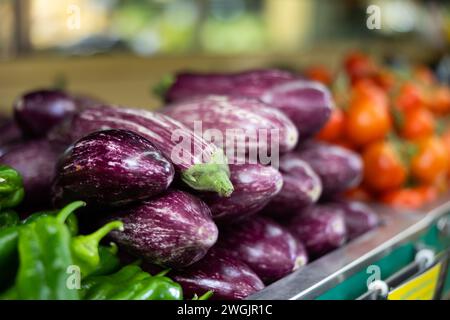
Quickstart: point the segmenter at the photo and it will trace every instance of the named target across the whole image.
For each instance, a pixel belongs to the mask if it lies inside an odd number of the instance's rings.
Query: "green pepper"
[[[102,246],[99,247],[99,253],[100,261],[98,265],[94,271],[89,276],[98,276],[110,274],[117,271],[120,267],[120,260],[117,255],[117,246],[113,243],[111,243],[110,247]]]
[[[93,233],[89,235],[80,235],[72,239],[71,244],[71,249],[74,262],[80,268],[82,277],[87,276],[93,273],[100,265],[99,244],[102,238],[106,236],[110,231],[117,229],[123,231],[123,223],[119,221],[113,221],[108,223]]]
[[[32,214],[25,219],[20,223],[24,224],[28,224],[39,219],[39,218],[47,216],[54,216],[58,214],[60,210],[47,210],[45,211],[40,211]],[[76,215],[72,214],[67,217],[65,223],[69,229],[71,235],[74,235],[78,234],[78,221]]]
[[[18,265],[17,245],[18,243],[18,226],[12,226],[0,230],[0,291],[11,285],[13,281]]]
[[[7,166],[0,165],[0,209],[2,210],[6,208],[12,208],[18,205],[22,200],[24,196],[24,190],[21,176],[17,171]]]
[[[82,282],[82,298],[88,300],[182,300],[182,291],[181,286],[167,277],[159,275],[154,277],[144,271],[138,266],[133,264],[124,267],[113,275],[89,277]]]
[[[15,211],[11,210],[6,210],[2,212],[0,212],[0,230],[5,228],[19,224],[20,220],[18,215]]]
[[[44,216],[28,224],[24,225],[19,228],[18,250],[20,264],[16,279],[16,284],[17,298],[25,300],[29,299],[38,300],[52,300],[56,299],[69,300],[75,300],[79,298],[77,289],[68,287],[68,268],[74,265],[71,253],[71,236],[68,228],[64,223],[68,216],[78,208],[85,205],[85,202],[77,201],[68,205],[59,212],[57,216]]]

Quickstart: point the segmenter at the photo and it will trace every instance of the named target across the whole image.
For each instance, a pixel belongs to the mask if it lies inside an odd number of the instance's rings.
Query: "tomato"
[[[342,110],[338,108],[334,108],[328,121],[325,125],[319,132],[316,137],[320,140],[329,142],[333,142],[341,138],[343,132],[344,126],[344,114]]]
[[[355,200],[366,202],[369,202],[373,200],[373,198],[371,194],[367,189],[362,186],[358,186],[345,192],[345,196],[350,199]]]
[[[407,82],[401,86],[398,94],[395,99],[394,104],[399,109],[404,111],[422,107],[426,104],[426,98],[423,91],[421,87],[411,82]]]
[[[429,109],[437,114],[446,114],[450,112],[450,88],[445,86],[438,86],[440,87],[433,88],[430,93],[428,105]]]
[[[435,120],[431,112],[424,108],[418,108],[414,109],[406,110],[403,114],[403,119],[402,124],[400,130],[400,134],[403,138],[410,139],[415,139],[424,138],[433,135],[435,130]]]
[[[416,79],[423,84],[429,86],[433,85],[437,82],[433,73],[428,67],[424,66],[417,66],[413,71],[413,78]]]
[[[419,191],[412,188],[401,189],[397,190],[389,191],[383,194],[380,198],[381,202],[390,206],[395,207],[401,209],[416,209],[420,207],[425,204],[425,200],[423,194]]]
[[[320,65],[315,65],[317,66],[312,66],[308,68],[305,70],[305,74],[309,79],[317,81],[322,83],[326,85],[331,85],[333,81],[333,76],[329,69],[324,66]]]
[[[440,178],[441,178],[448,174],[449,160],[448,152],[442,139],[433,135],[432,137],[424,138],[417,141],[416,144],[418,151],[416,155],[414,155],[411,161],[411,173],[414,178],[423,183],[428,184],[433,184]]]
[[[370,99],[383,106],[388,107],[388,98],[385,91],[379,86],[376,83],[373,79],[369,78],[360,79],[353,84],[351,96],[353,100],[361,98],[366,98]]]
[[[391,129],[391,118],[389,112],[385,106],[372,99],[365,97],[357,98],[352,101],[346,113],[346,119],[345,132],[346,136],[350,142],[358,146],[363,146],[375,141],[383,139]]]
[[[443,133],[443,134],[441,138],[447,153],[448,158],[450,159],[450,128]],[[450,169],[448,172],[450,178]]]
[[[391,143],[384,141],[380,141],[367,146],[362,155],[364,166],[364,184],[373,191],[381,192],[400,188],[405,183],[407,176],[407,170],[402,162],[398,153]]]
[[[379,71],[372,77],[377,85],[385,91],[389,91],[394,87],[396,80],[393,74],[387,70],[384,69]]]
[[[369,56],[364,54],[360,52],[353,52],[348,54],[344,62],[346,71],[352,80],[370,75],[375,71],[375,64],[373,60]]]

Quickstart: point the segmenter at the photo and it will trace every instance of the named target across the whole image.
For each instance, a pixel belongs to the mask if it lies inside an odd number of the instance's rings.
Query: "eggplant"
[[[147,139],[157,147],[167,159],[172,162],[176,171],[180,174],[183,181],[192,188],[197,190],[218,192],[221,196],[228,196],[233,192],[233,187],[229,179],[229,169],[223,151],[196,134],[179,122],[165,115],[145,110],[107,106],[88,107],[74,116],[70,120],[49,133],[49,139],[57,143],[72,143],[86,135],[93,132],[106,129],[122,129],[132,131]]]
[[[304,255],[298,248],[297,241],[288,230],[267,218],[255,216],[241,223],[232,224],[220,230],[220,237],[218,242],[218,246],[227,249],[234,257],[243,261],[267,284],[271,283],[285,276],[305,264]],[[297,256],[300,252],[301,256]]]
[[[213,193],[203,193],[198,195],[209,205],[214,220],[223,223],[242,219],[248,217],[261,210],[281,189],[283,182],[281,175],[276,169],[270,166],[264,166],[260,164],[230,164],[231,180],[234,187],[234,191],[229,198],[221,197]]]
[[[39,90],[24,94],[14,103],[14,116],[19,126],[25,135],[33,138],[44,137],[50,129],[75,113],[77,109],[76,101],[70,96],[62,91],[54,90]]]
[[[200,131],[215,130],[221,133],[221,137],[220,141],[216,141],[219,147],[225,147],[227,154],[235,155],[236,149],[248,152],[252,150],[258,154],[259,149],[266,150],[271,150],[271,146],[275,143],[277,144],[277,152],[286,152],[291,150],[296,146],[298,139],[298,131],[292,122],[281,112],[266,105],[258,100],[244,97],[231,97],[215,95],[196,97],[172,104],[162,110],[165,114],[179,121],[195,131],[197,124],[201,124]],[[233,139],[233,130],[236,130],[235,135],[240,135]],[[271,134],[275,131],[275,135]]]
[[[172,165],[151,142],[133,132],[124,130],[107,130],[95,132],[79,140],[66,150],[58,164],[56,176],[56,190],[63,193],[55,197],[72,201],[76,199],[85,201],[89,204],[119,206],[146,199],[163,192],[168,188],[174,177],[174,169]]]
[[[5,120],[0,127],[0,155],[4,154],[8,148],[17,143],[21,141],[22,141],[22,133],[20,129],[17,125],[15,121],[11,120]]]
[[[206,74],[186,72],[176,74],[170,82],[169,87],[164,90],[165,94],[164,98],[166,102],[180,101],[193,96],[198,96],[212,94],[218,94],[229,95],[235,90],[239,90],[238,95],[254,97],[259,97],[268,89],[277,84],[296,79],[292,73],[283,70],[273,69],[262,69],[260,70],[251,70],[234,74],[213,74],[215,73]]]
[[[276,219],[285,219],[290,217],[295,214],[300,210],[317,202],[322,192],[322,182],[318,176],[307,163],[291,153],[281,156],[280,163],[280,169],[283,179],[283,186],[281,190],[263,210],[266,214]]]
[[[211,217],[210,210],[204,202],[190,194],[179,190],[169,190],[163,194],[156,197],[117,211],[109,215],[104,220],[121,220],[124,224],[124,232],[111,232],[110,237],[122,248],[134,255],[154,264],[167,267],[179,268],[188,266],[200,260],[212,246],[217,242],[218,230]]]
[[[297,269],[298,269],[308,264],[309,260],[309,258],[308,253],[303,243],[302,242],[297,240],[296,243],[297,243],[296,262]]]
[[[307,162],[318,175],[322,182],[322,193],[324,197],[328,197],[356,186],[361,182],[363,171],[363,164],[361,158],[357,153],[341,147],[325,143],[315,142],[310,142],[301,145],[296,153],[298,158]],[[297,157],[293,155],[288,157]]]
[[[345,223],[343,210],[334,206],[322,205],[316,205],[304,209],[302,212],[294,216],[286,224],[296,239],[304,244],[309,255],[315,259],[343,245],[347,239],[347,232]]]
[[[11,166],[21,174],[23,181],[25,192],[25,197],[23,203],[26,207],[34,207],[49,205],[51,197],[51,188],[55,173],[55,167],[59,157],[60,151],[55,149],[47,140],[39,139],[41,140],[33,140],[14,145],[7,153],[0,157],[0,163]]]
[[[213,247],[203,259],[189,267],[179,270],[174,270],[169,273],[170,277],[182,286],[184,297],[191,300],[195,295],[199,296],[209,291],[213,291],[212,300],[232,300],[243,299],[252,294],[263,289],[264,285],[262,281],[247,264],[231,255],[229,251],[219,248]]]
[[[232,74],[196,74],[192,73],[176,75],[173,82],[166,92],[166,101],[179,101],[194,96],[201,96],[209,94],[214,94],[251,97],[256,98],[285,113],[296,126],[302,139],[313,135],[320,130],[330,117],[334,102],[328,89],[320,83],[303,79],[287,71],[270,70],[255,70],[242,73]]]
[[[351,240],[375,228],[380,225],[380,219],[376,212],[370,207],[364,203],[357,201],[353,201],[342,200],[328,205],[332,205],[343,210],[346,227],[348,235],[348,240]]]

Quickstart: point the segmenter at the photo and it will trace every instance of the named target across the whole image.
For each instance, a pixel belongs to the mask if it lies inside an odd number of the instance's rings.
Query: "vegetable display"
[[[333,74],[325,68],[309,68],[301,75],[294,72],[272,69],[262,69],[223,74],[178,73],[159,88],[167,105],[154,111],[105,104],[87,96],[52,90],[39,90],[24,94],[14,104],[14,121],[1,121],[0,136],[0,299],[131,300],[244,299],[312,262],[352,241],[364,241],[377,233],[368,231],[384,227],[384,222],[369,201],[413,210],[434,200],[447,188],[450,175],[450,130],[446,128],[450,111],[450,92],[423,69],[419,72],[412,70],[408,81],[393,71],[377,64],[365,55],[350,53],[339,72]],[[253,156],[255,151],[267,153],[271,161],[267,163]],[[239,134],[230,142],[227,135],[235,129]]]

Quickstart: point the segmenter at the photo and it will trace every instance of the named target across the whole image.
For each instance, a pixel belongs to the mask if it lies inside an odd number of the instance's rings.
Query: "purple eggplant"
[[[12,147],[7,153],[0,157],[0,163],[8,165],[17,170],[21,175],[23,180],[25,191],[25,198],[23,202],[25,206],[31,206],[48,205],[50,202],[51,187],[55,172],[55,167],[58,160],[59,153],[47,140],[31,140],[33,141],[23,142]]]
[[[295,154],[289,153],[281,157],[280,162],[280,168],[283,178],[283,187],[280,191],[265,208],[264,211],[268,215],[278,219],[283,219],[288,218],[295,214],[300,210],[318,201],[322,191],[322,183],[318,176],[306,162],[298,158]]]
[[[248,265],[232,256],[229,251],[214,247],[207,254],[203,259],[189,267],[184,269],[170,272],[169,276],[182,286],[184,297],[190,299],[196,295],[200,296],[208,291],[214,291],[211,299],[218,300],[231,300],[242,299],[263,289],[264,285],[261,280]]]
[[[216,192],[223,196],[229,196],[234,189],[229,179],[229,169],[223,151],[196,134],[179,122],[165,115],[145,110],[107,106],[98,106],[85,109],[74,116],[67,122],[50,132],[49,139],[56,142],[73,142],[90,133],[106,129],[122,129],[132,131],[147,139],[161,151],[164,156],[172,162],[175,168],[181,176],[182,180],[192,188],[198,190]]]
[[[90,204],[118,206],[127,204],[154,196],[166,190],[174,178],[174,169],[172,165],[153,144],[144,138],[132,132],[123,130],[107,130],[95,132],[81,139],[67,149],[58,165],[56,177],[57,191],[63,193],[55,197],[72,201],[76,199],[85,201]]]
[[[1,124],[0,127],[0,155],[2,155],[8,148],[22,140],[22,133],[20,129],[15,122],[16,121],[11,120],[7,120]]]
[[[18,99],[14,105],[14,115],[17,122],[25,135],[31,137],[42,137],[46,135],[49,130],[76,112],[77,108],[76,103],[72,97],[61,91],[51,90],[40,90],[27,93]]]
[[[215,94],[250,97],[259,99],[267,104],[284,112],[296,126],[302,138],[310,136],[319,131],[329,118],[334,104],[329,90],[319,83],[302,79],[288,71],[270,70],[257,70],[234,74],[177,74],[171,86],[166,92],[166,101],[173,101],[182,100],[194,96],[201,96],[209,94]]]
[[[231,97],[227,96],[209,95],[211,96],[196,97],[173,104],[165,108],[163,112],[167,115],[179,121],[194,130],[201,124],[200,131],[215,130],[221,133],[220,141],[216,141],[219,147],[225,147],[228,155],[230,151],[234,154],[235,149],[246,151],[253,150],[257,153],[260,148],[264,150],[271,150],[272,144],[277,143],[277,151],[284,152],[290,151],[296,146],[298,139],[298,131],[292,122],[281,112],[264,104],[256,99],[241,97]],[[235,134],[240,134],[235,139],[231,137],[233,130],[237,130]]]
[[[312,257],[317,258],[343,245],[347,238],[347,232],[344,217],[344,213],[342,209],[333,206],[321,205],[315,205],[302,210],[303,211],[295,216],[286,224],[296,239],[304,244],[308,253]]]
[[[186,267],[200,260],[215,243],[218,236],[218,230],[211,217],[210,210],[204,202],[186,192],[175,190],[169,190],[164,194],[130,207],[108,216],[107,220],[121,220],[124,224],[124,232],[110,232],[111,239],[131,254],[144,258],[147,262],[163,266],[177,268]]]
[[[295,79],[295,76],[291,72],[274,69],[265,69],[263,70],[252,70],[234,74],[211,74],[189,73],[180,73],[175,75],[166,91],[165,98],[166,102],[170,102],[182,100],[194,96],[213,94],[218,94],[229,95],[235,90],[239,90],[236,94],[244,96],[259,97],[268,89],[275,85]]]
[[[234,191],[230,197],[224,198],[212,193],[204,193],[199,196],[207,203],[211,210],[214,220],[221,222],[227,222],[241,219],[249,216],[261,210],[281,189],[283,182],[281,175],[278,171],[272,167],[258,164],[230,164],[231,180],[234,187]]]
[[[293,155],[289,155],[289,157],[297,157],[307,162],[318,175],[322,181],[323,195],[328,197],[356,186],[361,182],[363,170],[363,164],[359,155],[352,151],[341,147],[324,143],[314,142],[309,142],[300,146],[298,151],[296,152],[297,156]]]
[[[267,218],[256,216],[239,223],[229,225],[221,230],[218,245],[228,250],[234,257],[243,261],[250,266],[253,271],[267,284],[277,280],[290,273],[304,264],[304,255],[297,257],[298,253],[302,254],[297,247],[297,241],[288,230]]]
[[[296,261],[296,265],[298,269],[308,264],[309,260],[308,252],[307,251],[303,243],[297,240],[297,244]]]
[[[380,219],[376,212],[371,208],[367,205],[361,202],[357,201],[343,201],[345,200],[328,205],[332,205],[343,210],[344,214],[344,217],[348,235],[348,239],[351,240],[377,227],[380,223]]]

